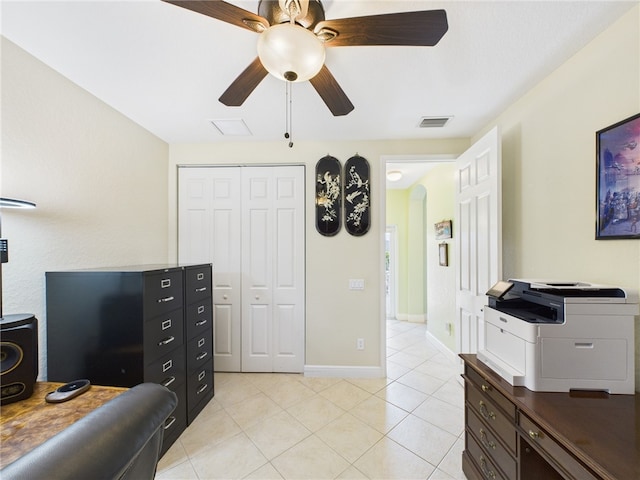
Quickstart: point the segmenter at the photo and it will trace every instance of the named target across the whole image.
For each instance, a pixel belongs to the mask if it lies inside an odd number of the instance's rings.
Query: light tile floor
[[[216,373],[214,398],[162,458],[158,466],[157,480],[189,479],[401,479],[448,480],[465,478],[461,468],[461,457],[464,446],[464,396],[456,364],[429,342],[425,335],[426,325],[388,320],[387,325],[387,379],[350,379],[320,378],[291,374]]]

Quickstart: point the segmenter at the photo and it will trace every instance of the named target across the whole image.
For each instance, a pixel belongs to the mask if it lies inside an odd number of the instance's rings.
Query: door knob
[[[226,295],[223,295],[223,299],[226,300],[228,299],[228,295],[224,294]]]

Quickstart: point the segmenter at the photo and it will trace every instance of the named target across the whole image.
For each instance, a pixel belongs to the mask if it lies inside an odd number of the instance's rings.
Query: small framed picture
[[[442,266],[448,266],[448,244],[444,242],[439,244],[439,265]]]
[[[596,240],[609,239],[640,239],[640,146],[640,113],[596,132],[596,148],[597,152],[596,163]]]
[[[436,239],[439,240],[452,238],[452,220],[447,220],[436,223],[435,226]]]

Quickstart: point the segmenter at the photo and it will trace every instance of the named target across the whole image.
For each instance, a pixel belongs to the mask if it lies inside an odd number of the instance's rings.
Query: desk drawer
[[[519,419],[519,425],[530,444],[538,447],[551,458],[546,460],[558,466],[560,470],[569,474],[569,478],[575,478],[581,480],[595,480],[600,477],[595,476],[584,466],[551,437],[541,428],[524,414],[520,412]]]
[[[483,478],[491,480],[509,480],[514,479],[517,477],[505,478],[503,475],[491,459],[483,450],[475,440],[475,439],[468,431],[466,434],[466,450],[471,458],[482,474]]]
[[[516,414],[516,408],[514,404],[498,391],[477,372],[468,366],[465,366],[465,377],[469,380],[474,383],[476,387],[482,391],[487,397],[497,405],[515,422]]]
[[[484,419],[485,422],[501,440],[514,455],[516,451],[517,435],[514,420],[508,416],[486,395],[482,392],[472,383],[467,381],[465,383],[467,404],[479,418]]]
[[[467,433],[472,433],[477,443],[481,445],[492,461],[500,467],[508,478],[513,479],[517,478],[517,466],[514,456],[505,448],[501,442],[479,417],[475,414],[473,410],[467,407],[466,411],[467,419]]]

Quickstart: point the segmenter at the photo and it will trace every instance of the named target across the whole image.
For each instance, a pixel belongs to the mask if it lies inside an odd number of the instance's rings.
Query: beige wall
[[[640,240],[595,240],[595,131],[640,112],[640,7],[637,6],[487,126],[477,137],[497,123],[502,130],[503,194],[503,261],[505,278],[531,277],[576,280],[617,285],[637,296],[640,285]],[[640,387],[640,329],[636,320],[636,388]]]
[[[3,197],[18,198],[35,202],[36,210],[2,210],[2,236],[9,239],[9,263],[3,264],[4,313],[34,313],[39,321],[40,378],[46,378],[46,331],[44,279],[46,271],[53,270],[167,262],[167,169],[168,145],[95,98],[3,38],[2,43],[2,148],[1,192]]]
[[[447,154],[461,153],[468,145],[468,139],[453,140],[337,142],[333,143],[297,141],[291,150],[284,141],[271,143],[234,142],[217,144],[194,144],[170,145],[170,215],[170,252],[177,252],[176,240],[177,236],[177,165],[253,164],[257,163],[280,164],[304,164],[306,168],[306,283],[306,365],[318,371],[367,375],[368,370],[373,374],[384,362],[384,324],[383,267],[385,219],[381,217],[381,208],[385,201],[385,185],[381,172],[381,157],[388,155]],[[315,163],[327,153],[339,159],[343,163],[357,153],[367,159],[371,166],[372,219],[370,232],[361,237],[352,237],[343,228],[335,237],[323,237],[315,231],[314,221]],[[350,278],[365,279],[365,291],[350,291],[347,284]],[[356,349],[356,338],[364,338],[366,347],[363,352]]]

